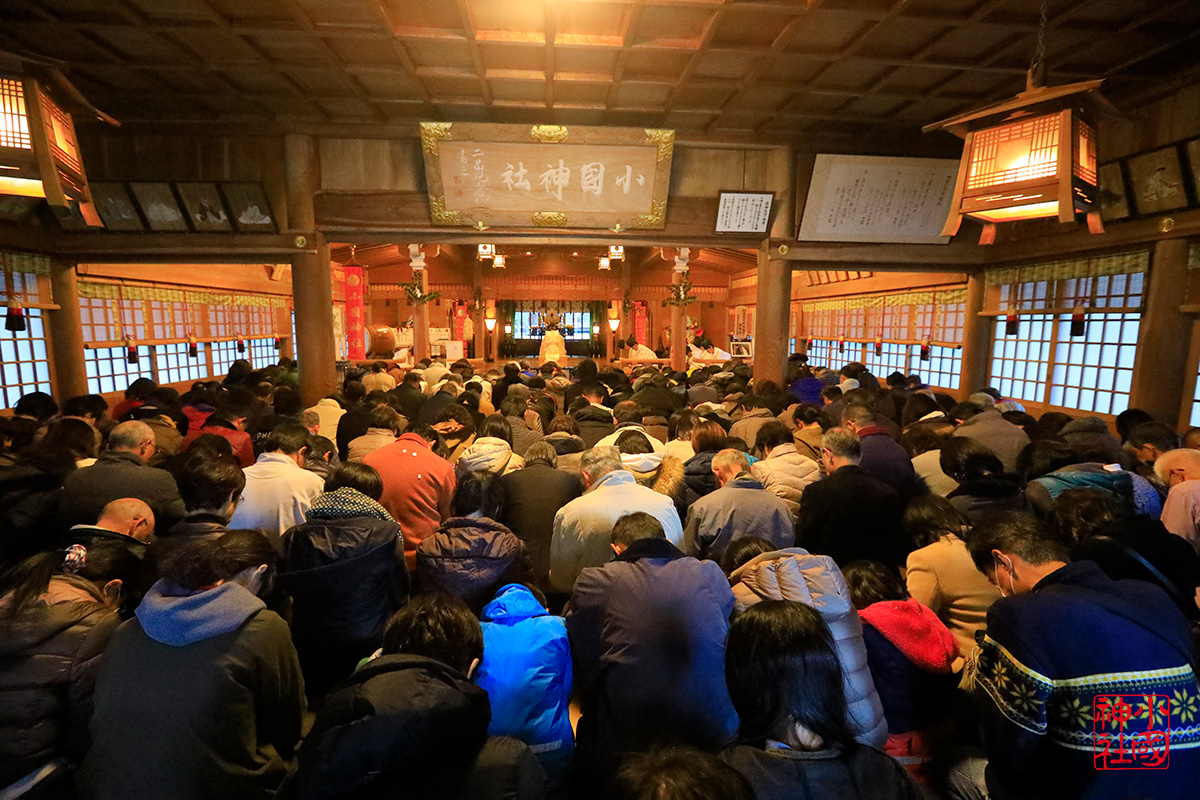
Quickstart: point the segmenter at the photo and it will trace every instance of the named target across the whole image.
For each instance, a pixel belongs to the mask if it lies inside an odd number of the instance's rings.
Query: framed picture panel
[[[145,230],[145,226],[125,184],[116,182],[94,182],[90,186],[93,202],[106,228],[112,231],[124,232]]]
[[[177,182],[175,186],[187,212],[190,224],[197,232],[226,232],[232,229],[230,218],[215,184],[202,182]]]
[[[240,232],[260,232],[275,233],[276,227],[270,207],[261,184],[255,183],[223,183],[220,188],[227,204],[235,228]]]
[[[1187,193],[1183,178],[1181,163],[1177,147],[1172,146],[1133,157],[1128,160],[1134,204],[1138,213],[1143,215],[1176,210],[1188,206]]]
[[[187,223],[169,184],[165,182],[134,182],[129,185],[151,231],[168,232],[185,232],[189,230]]]

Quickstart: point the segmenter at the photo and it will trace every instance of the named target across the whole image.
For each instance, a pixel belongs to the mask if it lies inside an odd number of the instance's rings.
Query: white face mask
[[[994,554],[994,569],[996,580],[996,586],[1002,597],[1008,597],[1016,594],[1012,574],[1013,566],[1010,559],[1007,563],[1007,569],[1009,577],[1010,589],[1010,594],[1006,595],[1003,590],[1000,584],[1000,576],[1002,563],[999,555]]]

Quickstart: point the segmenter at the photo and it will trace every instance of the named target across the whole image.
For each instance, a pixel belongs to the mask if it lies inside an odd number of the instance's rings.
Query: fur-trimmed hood
[[[684,466],[681,460],[673,456],[653,453],[649,454],[622,455],[623,468],[633,473],[638,483],[647,487],[658,493],[674,498],[679,497],[683,490]]]

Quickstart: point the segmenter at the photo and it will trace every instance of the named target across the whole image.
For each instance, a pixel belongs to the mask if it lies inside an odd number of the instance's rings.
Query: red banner
[[[353,360],[361,360],[366,358],[365,345],[364,299],[363,271],[361,266],[345,266],[346,329],[348,344],[348,359]]]

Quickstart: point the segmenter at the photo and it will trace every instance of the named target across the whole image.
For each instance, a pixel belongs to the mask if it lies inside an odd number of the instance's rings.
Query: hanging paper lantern
[[[1019,329],[1019,325],[1018,316],[1015,314],[1009,314],[1006,319],[1005,332],[1005,336],[1014,336],[1018,335]]]
[[[874,344],[874,348],[876,357],[882,356],[883,347],[882,344],[882,337],[876,337]]]
[[[1086,312],[1084,306],[1076,306],[1073,310],[1071,319],[1070,330],[1070,336],[1075,337],[1084,336],[1086,332]]]
[[[236,351],[240,354],[245,353],[246,349],[246,345],[244,339],[240,333],[238,332],[236,342]]]
[[[925,361],[929,361],[931,357],[931,340],[929,336],[925,336],[922,340],[920,347],[920,360]]]
[[[188,336],[188,357],[193,359],[198,358],[198,344],[196,338],[193,336]]]
[[[124,341],[126,352],[126,359],[128,364],[137,364],[139,360],[138,348],[133,343],[130,339],[126,338]]]
[[[274,348],[278,351],[282,350],[283,345],[283,341],[282,337],[274,337]]]
[[[27,330],[27,322],[23,306],[15,299],[8,300],[5,322],[5,330],[15,333]]]
[[[838,344],[838,353],[844,353],[845,349],[845,337],[840,337]]]

